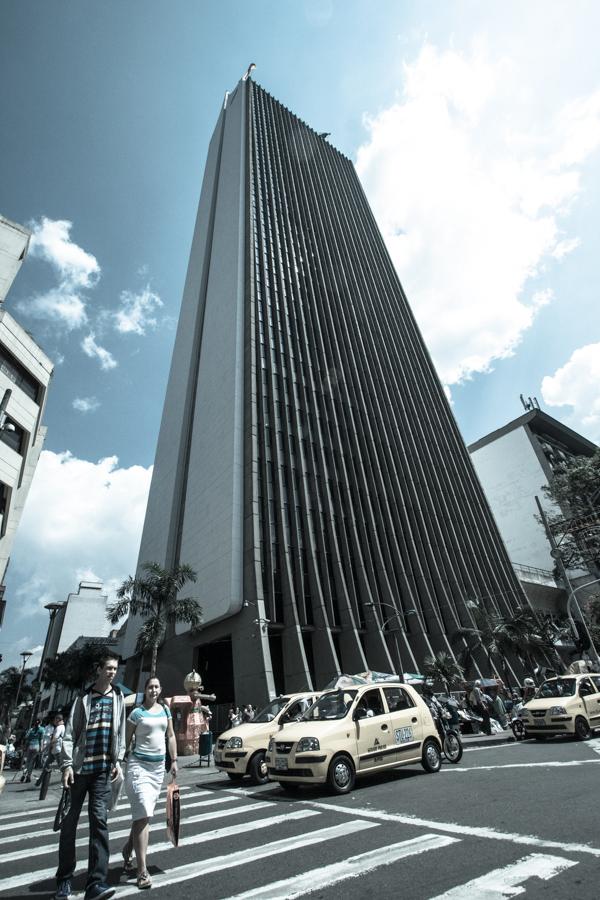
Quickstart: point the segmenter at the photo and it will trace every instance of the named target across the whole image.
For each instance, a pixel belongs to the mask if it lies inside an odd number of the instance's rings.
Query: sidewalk
[[[0,795],[0,818],[5,821],[16,813],[31,812],[32,821],[38,812],[46,814],[57,807],[62,791],[59,772],[53,769],[51,782],[45,801],[39,801],[39,787],[35,786],[34,782],[40,771],[36,769],[31,783],[19,783],[20,771],[15,782],[11,780],[15,772],[6,770],[2,773],[7,780],[3,791]],[[186,757],[180,757],[181,764],[179,768],[178,783],[183,786],[192,785],[211,780],[217,777],[222,779],[224,775],[214,766],[198,766],[198,755]]]
[[[489,735],[483,733],[471,735],[461,735],[463,745],[465,749],[469,748],[489,746],[489,745],[510,743],[515,742],[515,738],[511,729],[508,729],[503,732]]]

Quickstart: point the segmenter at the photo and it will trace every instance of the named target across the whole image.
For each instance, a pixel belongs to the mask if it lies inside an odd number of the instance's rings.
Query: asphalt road
[[[213,900],[280,900],[308,896],[317,900],[359,900],[401,897],[405,900],[494,900],[513,897],[576,900],[600,897],[598,873],[600,858],[600,831],[598,827],[600,739],[578,743],[559,741],[515,743],[468,750],[457,767],[445,763],[440,774],[426,775],[419,765],[358,782],[353,794],[336,798],[320,790],[304,789],[295,797],[285,796],[277,785],[236,787],[217,775],[199,782],[197,772],[186,772],[182,794],[182,842],[176,850],[167,844],[164,826],[164,801],[158,803],[149,859],[154,899],[209,897]],[[0,828],[0,896],[19,898],[49,897],[53,889],[57,839],[51,830],[52,804],[40,805],[35,816],[25,810],[11,814],[3,795]],[[134,880],[126,881],[117,862],[130,823],[126,801],[111,817],[111,883],[119,886],[117,898],[139,894]],[[87,852],[87,822],[80,823],[81,857]],[[78,875],[73,887],[81,892],[84,879]]]

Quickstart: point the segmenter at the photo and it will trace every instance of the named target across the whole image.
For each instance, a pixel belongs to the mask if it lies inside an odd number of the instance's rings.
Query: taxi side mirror
[[[353,720],[356,721],[363,719],[367,717],[367,710],[362,707],[358,707],[353,714]]]

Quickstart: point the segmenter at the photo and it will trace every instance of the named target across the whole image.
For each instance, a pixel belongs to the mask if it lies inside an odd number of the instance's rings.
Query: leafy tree
[[[550,526],[560,540],[559,546],[567,567],[581,567],[600,574],[600,448],[591,457],[577,456],[565,462],[556,471],[549,485],[543,488],[546,495],[560,507],[561,513],[548,516]]]
[[[444,651],[440,651],[431,656],[425,656],[423,670],[425,675],[430,678],[441,681],[448,692],[450,685],[461,681],[464,676],[464,669],[455,659],[451,654]]]
[[[499,653],[499,647],[497,631],[497,626],[501,620],[499,614],[489,612],[481,602],[471,599],[464,602],[470,612],[472,619],[472,624],[458,628],[451,636],[450,641],[453,646],[462,646],[460,653],[460,663],[464,668],[467,675],[472,668],[475,652],[482,648],[487,657],[490,673],[494,668],[493,657]]]
[[[42,681],[46,684],[55,684],[73,690],[78,690],[94,678],[98,664],[106,649],[106,644],[88,640],[82,647],[67,650],[46,661],[42,675]]]
[[[171,570],[165,569],[155,562],[146,562],[141,567],[142,574],[138,578],[130,577],[125,580],[117,591],[117,601],[109,607],[107,615],[111,623],[115,625],[126,615],[138,616],[143,619],[136,645],[136,652],[143,654],[150,651],[151,657],[151,675],[155,675],[159,645],[164,641],[168,624],[185,623],[197,628],[202,622],[202,610],[198,600],[194,598],[179,598],[178,594],[187,583],[197,581],[196,572],[188,565],[180,565]]]
[[[32,685],[28,682],[28,678],[34,670],[25,668],[23,671],[21,667],[11,666],[0,673],[0,707],[4,720],[7,717],[17,698],[17,694],[19,694],[19,701],[30,700],[34,693]],[[21,685],[19,692],[19,684]]]

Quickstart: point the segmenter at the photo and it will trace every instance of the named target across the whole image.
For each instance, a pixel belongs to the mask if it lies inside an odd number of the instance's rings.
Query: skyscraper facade
[[[139,561],[192,565],[199,581],[185,592],[201,599],[205,626],[195,632],[177,626],[162,648],[159,668],[171,691],[192,663],[203,673],[205,686],[223,700],[259,701],[280,691],[324,686],[337,672],[418,671],[427,653],[450,649],[449,638],[460,624],[469,624],[468,598],[479,599],[488,609],[508,613],[524,599],[442,388],[351,161],[249,78],[226,97],[209,149],[160,433]],[[139,622],[129,620],[123,652],[132,655]]]

